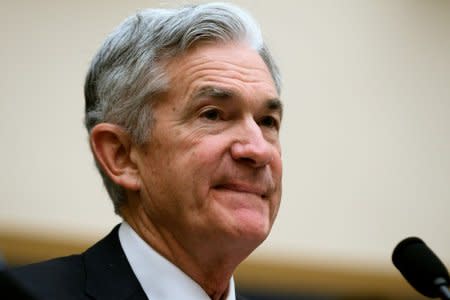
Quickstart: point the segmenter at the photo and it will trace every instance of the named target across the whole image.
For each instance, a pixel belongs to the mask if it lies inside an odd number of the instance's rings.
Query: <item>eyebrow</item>
[[[282,119],[283,115],[283,104],[280,99],[276,98],[272,99],[270,99],[266,101],[266,106],[269,111],[277,112],[280,115],[280,119]]]
[[[199,99],[205,97],[209,97],[214,98],[218,100],[225,100],[233,97],[236,94],[231,90],[214,86],[204,86],[197,91],[194,95],[193,99]],[[283,104],[281,100],[277,98],[273,98],[265,101],[265,107],[270,111],[275,112],[279,114],[281,120],[283,113]]]
[[[230,90],[221,88],[214,86],[205,86],[195,93],[194,98],[195,99],[196,99],[204,97],[209,97],[221,99],[228,98],[232,97],[235,94]]]

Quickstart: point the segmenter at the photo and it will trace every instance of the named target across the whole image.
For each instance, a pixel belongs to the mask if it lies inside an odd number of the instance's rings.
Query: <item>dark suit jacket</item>
[[[118,225],[108,235],[82,254],[69,256],[55,259],[10,270],[11,277],[38,300],[49,299],[67,300],[71,299],[122,300],[148,300],[129,264],[120,244],[118,236]],[[245,299],[237,295],[237,300],[245,300]]]

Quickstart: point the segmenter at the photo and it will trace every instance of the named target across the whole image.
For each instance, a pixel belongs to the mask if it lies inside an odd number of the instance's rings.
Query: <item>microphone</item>
[[[444,300],[450,300],[450,292],[448,288],[450,281],[449,273],[444,265],[429,247],[420,239],[416,237],[409,237],[400,242],[395,248],[392,255],[392,261],[396,267],[410,284],[420,293],[428,297],[433,298],[439,297]]]

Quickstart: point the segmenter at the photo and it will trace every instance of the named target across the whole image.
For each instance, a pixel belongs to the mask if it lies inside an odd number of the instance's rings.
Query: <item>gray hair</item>
[[[279,71],[268,49],[264,43],[259,27],[251,16],[238,7],[223,3],[211,3],[172,9],[145,9],[126,19],[116,30],[111,33],[93,59],[85,80],[85,125],[89,133],[95,125],[105,122],[112,123],[120,126],[130,135],[133,142],[141,146],[149,141],[152,119],[152,105],[160,94],[168,89],[169,84],[165,71],[166,64],[172,59],[185,52],[198,41],[226,42],[237,41],[244,41],[259,53],[269,70],[279,94],[281,87],[281,81]],[[126,202],[126,191],[110,179],[96,162],[106,188],[113,202],[116,214],[120,214],[119,208]]]

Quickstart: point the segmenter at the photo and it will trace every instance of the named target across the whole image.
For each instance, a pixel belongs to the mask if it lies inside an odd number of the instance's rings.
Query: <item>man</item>
[[[279,73],[263,41],[258,27],[251,17],[237,7],[226,4],[214,3],[169,10],[145,10],[127,19],[107,39],[93,60],[85,82],[86,124],[94,157],[116,210],[123,220],[107,237],[83,253],[17,269],[11,275],[40,299],[149,299],[153,300],[202,299],[236,299],[232,274],[236,267],[268,236],[280,204],[282,167],[279,134],[282,112]]]

